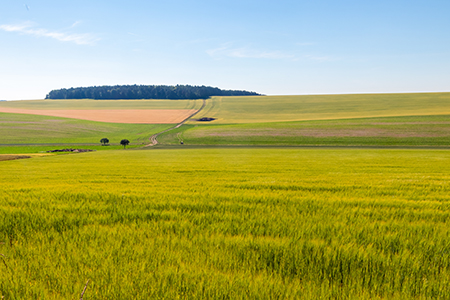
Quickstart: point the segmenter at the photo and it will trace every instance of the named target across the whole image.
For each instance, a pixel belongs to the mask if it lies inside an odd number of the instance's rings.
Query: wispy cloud
[[[230,43],[226,43],[219,47],[207,50],[206,53],[211,57],[215,59],[232,58],[243,59],[247,58],[256,59],[281,60],[285,60],[294,62],[301,61],[314,61],[320,63],[325,62],[329,62],[337,60],[337,58],[332,56],[315,53],[305,53],[299,50],[290,52],[286,51],[280,51],[278,50],[274,51],[260,50],[253,48],[249,46],[239,47],[235,47],[231,41]],[[312,43],[301,43],[306,46],[315,45]]]
[[[309,55],[305,55],[304,57],[311,60],[319,61],[323,62],[328,61],[332,61],[336,59],[330,56],[325,56]]]
[[[226,44],[222,46],[214,49],[210,49],[205,52],[212,57],[218,59],[225,57],[238,58],[245,58],[268,59],[284,59],[295,60],[296,56],[292,54],[279,51],[269,51],[254,49],[248,46],[244,47],[240,47],[236,48],[231,44]]]
[[[20,25],[10,25],[6,24],[4,25],[0,25],[0,30],[8,32],[18,32],[16,33],[31,35],[37,37],[46,37],[55,39],[64,42],[71,42],[80,45],[86,45],[95,43],[98,39],[90,34],[82,34],[62,32],[54,31],[50,31],[46,29],[41,28],[37,28],[29,23],[25,23]],[[76,22],[74,25],[76,26]]]
[[[80,21],[76,21],[69,27],[72,28],[73,28],[77,26],[82,23],[84,22]]]

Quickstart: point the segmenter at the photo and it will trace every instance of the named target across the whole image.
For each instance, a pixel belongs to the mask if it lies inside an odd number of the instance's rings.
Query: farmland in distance
[[[216,117],[215,124],[229,124],[283,122],[313,120],[348,119],[355,118],[384,117],[431,115],[450,115],[450,93],[420,93],[408,94],[359,94],[337,95],[312,95],[290,96],[257,96],[235,97],[213,97],[209,99],[205,109],[196,117]],[[199,125],[198,121],[193,123]]]
[[[187,145],[295,145],[368,146],[448,146],[450,142],[450,93],[427,93],[423,94],[332,95],[296,96],[216,97],[208,100],[206,107],[192,120],[182,127],[164,134],[159,140],[164,144],[178,144],[181,139]],[[200,122],[195,120],[204,117],[216,118],[210,122]]]
[[[206,100],[206,106],[186,124],[174,130],[168,131],[158,137],[159,146],[170,145],[179,145],[181,141],[185,146],[194,145],[235,145],[346,146],[380,146],[447,147],[450,143],[450,93],[425,93],[421,94],[335,95],[289,96],[212,97]],[[0,146],[0,153],[38,152],[49,148],[41,144],[77,144],[82,148],[87,144],[96,145],[96,150],[113,149],[98,146],[99,140],[105,136],[117,145],[122,138],[130,139],[130,147],[144,146],[152,135],[172,127],[170,124],[133,124],[133,118],[127,118],[132,122],[98,122],[76,119],[76,112],[87,111],[92,115],[108,111],[115,114],[120,118],[121,114],[143,111],[153,112],[170,111],[179,111],[194,112],[202,108],[202,100],[37,100],[4,102],[0,103],[0,109],[19,109],[37,112],[65,110],[66,114],[74,113],[73,119],[25,114],[0,113],[0,132],[3,138],[0,143],[3,147],[15,145],[6,149]],[[210,122],[202,122],[196,121],[204,117],[215,119]],[[148,123],[154,123],[151,117],[147,117]],[[37,148],[29,144],[40,144]],[[177,124],[176,120],[167,123]]]
[[[200,108],[202,100],[100,100],[35,100],[31,101],[9,101],[0,103],[0,153],[28,153],[51,150],[57,147],[67,147],[86,148],[98,150],[108,150],[122,148],[119,144],[121,139],[128,139],[131,143],[130,148],[150,144],[150,137],[154,134],[169,128],[190,114],[181,112],[193,112]],[[77,119],[77,116],[87,111],[90,116],[97,117],[102,114],[108,116],[108,112],[113,113],[116,118],[130,113],[138,114],[143,112],[154,113],[158,118],[162,110],[166,116],[166,124],[156,124],[151,116],[144,120],[145,124],[136,124],[141,122],[133,122],[135,118],[128,118],[122,122],[102,122]],[[100,147],[101,138],[109,138],[112,147]],[[57,115],[62,112],[71,118],[62,118]],[[10,113],[11,111],[21,112],[23,113]],[[174,115],[169,115],[172,110]],[[52,112],[56,112],[52,117]]]

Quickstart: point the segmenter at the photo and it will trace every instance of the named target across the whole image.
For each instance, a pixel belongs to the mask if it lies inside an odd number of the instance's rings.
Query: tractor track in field
[[[195,112],[190,115],[182,121],[175,126],[160,132],[155,134],[150,137],[150,142],[152,143],[145,146],[143,147],[149,147],[154,146],[158,144],[157,137],[162,134],[167,132],[178,128],[181,126],[191,118],[203,110],[206,105],[206,99],[203,99],[203,102],[201,107]]]

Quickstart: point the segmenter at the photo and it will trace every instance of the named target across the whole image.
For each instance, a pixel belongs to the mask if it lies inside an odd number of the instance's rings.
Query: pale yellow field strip
[[[140,110],[136,109],[114,110],[107,110],[103,109],[99,110],[40,110],[23,109],[0,107],[0,112],[41,115],[57,117],[71,118],[85,120],[104,122],[119,123],[148,124],[175,124],[180,122],[195,112],[195,109],[144,109]]]

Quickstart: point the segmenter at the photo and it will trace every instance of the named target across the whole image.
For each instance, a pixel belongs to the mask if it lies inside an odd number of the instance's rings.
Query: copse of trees
[[[64,89],[52,90],[46,97],[46,99],[205,99],[214,96],[243,96],[260,95],[260,94],[253,92],[238,90],[222,90],[216,87],[202,86],[178,85],[174,86],[158,85],[118,85],[114,86],[103,86],[83,87]]]

